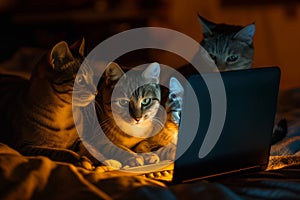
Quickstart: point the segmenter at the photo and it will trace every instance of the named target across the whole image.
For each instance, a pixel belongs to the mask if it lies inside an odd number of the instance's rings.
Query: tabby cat
[[[215,63],[219,71],[225,71],[245,69],[250,69],[252,65],[253,61],[254,51],[253,43],[253,39],[255,32],[255,24],[250,24],[246,26],[231,25],[222,23],[220,24],[212,22],[199,15],[198,17],[202,26],[203,39],[200,44],[208,53]],[[272,145],[284,138],[287,133],[287,122],[285,119],[281,119],[275,127],[274,132],[272,136]],[[187,65],[180,68],[179,71],[186,77],[198,73],[196,69],[190,65]]]
[[[217,24],[207,20],[201,16],[198,16],[202,26],[203,34],[203,39],[200,43],[202,47],[206,50],[214,61],[219,70],[222,71],[242,69],[247,69],[251,68],[252,63],[254,54],[253,39],[255,31],[255,25],[251,24],[246,26],[240,26],[224,24]]]
[[[79,138],[74,123],[72,112],[72,101],[74,106],[80,107],[88,105],[95,98],[96,86],[93,81],[90,67],[83,67],[82,72],[84,73],[76,75],[79,68],[83,62],[85,54],[85,43],[84,39],[75,43],[69,47],[67,43],[63,41],[55,45],[38,63],[33,70],[30,80],[26,80],[16,76],[6,75],[1,75],[1,84],[0,93],[5,94],[1,101],[0,109],[1,117],[1,140],[7,143],[21,152],[26,155],[45,155],[55,160],[60,160],[65,161],[71,158],[72,162],[80,162],[80,157],[72,151],[75,147]],[[75,79],[80,86],[77,91],[73,91],[73,86]],[[73,93],[79,93],[80,98],[72,98]]]
[[[159,63],[152,63],[145,69],[135,69],[125,74],[121,67],[117,64],[112,62],[107,67],[102,77],[98,88],[99,94],[96,98],[97,113],[101,128],[105,135],[99,139],[99,135],[90,138],[87,142],[95,149],[103,154],[107,160],[113,159],[120,162],[123,167],[128,166],[135,166],[158,162],[162,159],[166,159],[168,155],[165,151],[158,154],[151,152],[154,148],[159,149],[159,147],[164,146],[169,143],[174,142],[178,132],[178,116],[180,112],[180,105],[175,104],[179,102],[173,93],[181,95],[177,90],[171,91],[169,100],[162,100],[161,89],[159,84],[160,68]],[[164,110],[161,103],[166,101],[167,111],[166,125],[164,122]],[[153,136],[147,145],[145,142],[149,136]],[[176,87],[177,82],[172,79],[172,86]],[[156,136],[160,138],[155,140]],[[117,91],[114,95],[113,91]],[[148,144],[152,144],[151,148]],[[121,84],[116,82],[121,81]]]

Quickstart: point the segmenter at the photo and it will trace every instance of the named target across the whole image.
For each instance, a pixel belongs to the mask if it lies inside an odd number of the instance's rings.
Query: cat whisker
[[[110,118],[108,118],[106,119],[102,121],[101,120],[100,126],[103,127],[107,127],[107,125],[109,125],[113,126],[115,123],[114,124]]]
[[[97,112],[99,113],[103,113],[103,111],[100,105],[96,100],[95,102],[95,107]]]

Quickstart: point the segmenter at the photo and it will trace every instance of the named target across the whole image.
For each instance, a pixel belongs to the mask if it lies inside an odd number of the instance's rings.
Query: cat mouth
[[[137,127],[141,127],[149,125],[149,120],[143,119],[138,121],[134,120],[131,124]]]
[[[138,126],[142,124],[142,121],[137,121],[133,120],[129,123],[132,125],[134,125]]]
[[[144,120],[141,120],[137,121],[133,119],[131,119],[126,122],[132,126],[137,126],[138,127],[143,125]]]

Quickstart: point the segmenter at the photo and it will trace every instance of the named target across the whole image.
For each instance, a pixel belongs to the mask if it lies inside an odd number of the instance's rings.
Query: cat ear
[[[121,68],[118,64],[114,62],[110,62],[106,67],[105,72],[104,72],[106,84],[108,84],[112,81],[115,81],[119,79],[125,74]]]
[[[204,36],[211,36],[212,34],[212,28],[213,30],[216,26],[216,24],[212,22],[209,21],[203,17],[198,14],[198,17],[200,22],[202,26],[202,31]]]
[[[81,57],[85,57],[85,56],[87,53],[86,44],[85,46],[85,41],[84,36],[82,39],[75,42],[70,46],[70,50],[71,49],[73,53],[79,54]]]
[[[252,44],[252,42],[255,32],[255,24],[251,24],[247,26],[242,29],[237,33],[234,36],[235,39],[237,39],[247,42],[248,44]]]
[[[142,74],[142,75],[144,78],[154,80],[158,85],[159,81],[160,71],[160,66],[157,62],[153,62],[155,63],[150,64],[144,71]]]
[[[54,70],[55,69],[60,69],[64,66],[69,62],[74,60],[74,58],[69,48],[67,43],[65,41],[61,41],[52,48],[50,55],[50,62]]]
[[[170,80],[169,84],[170,98],[172,98],[172,95],[176,94],[174,95],[178,96],[183,97],[184,89],[180,82],[174,77],[171,77]]]

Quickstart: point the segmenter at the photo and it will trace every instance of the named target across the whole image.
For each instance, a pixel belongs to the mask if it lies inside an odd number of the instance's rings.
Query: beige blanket
[[[165,184],[152,180],[137,176],[135,177],[120,175],[116,172],[113,173],[93,171],[88,171],[82,168],[73,166],[73,165],[64,163],[54,162],[45,157],[24,157],[11,148],[3,144],[0,144],[0,199],[83,199],[104,199],[117,198],[141,186],[147,186],[157,188],[163,188]]]
[[[101,199],[203,199],[216,199],[220,200],[225,199],[264,199],[268,197],[277,199],[277,197],[284,199],[296,199],[300,194],[300,166],[272,171],[249,174],[243,176],[233,177],[221,180],[217,182],[200,181],[190,184],[180,184],[171,186],[167,186],[160,182],[147,178],[139,176],[132,176],[116,171],[107,172],[91,171],[65,163],[54,162],[45,157],[25,157],[6,145],[0,143],[0,199]]]

